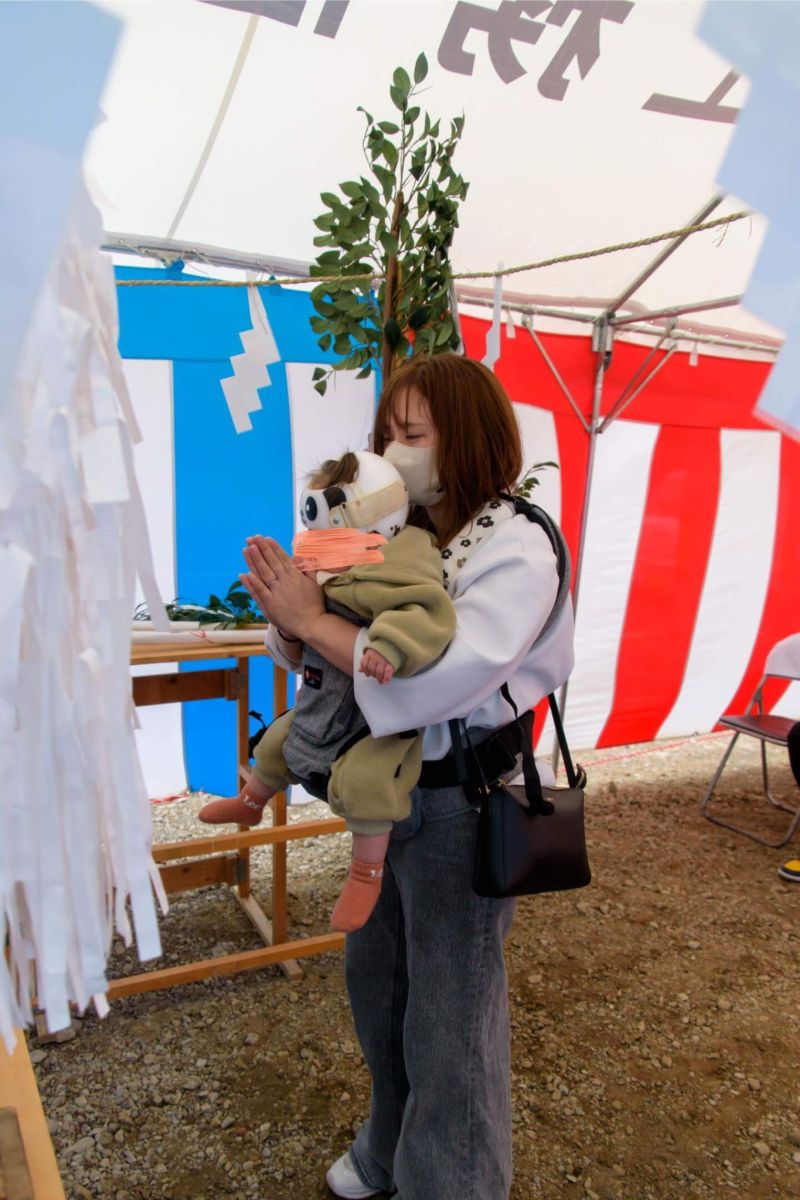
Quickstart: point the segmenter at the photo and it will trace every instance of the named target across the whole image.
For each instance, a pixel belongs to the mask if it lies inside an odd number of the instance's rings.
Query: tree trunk
[[[398,267],[397,255],[393,255],[387,260],[386,281],[383,314],[383,331],[382,378],[384,383],[389,379],[393,366],[395,351],[388,341],[386,335],[386,326],[388,321],[395,316],[395,307],[397,291]],[[404,207],[404,198],[401,190],[397,195],[394,207],[390,231],[399,244],[399,229]]]

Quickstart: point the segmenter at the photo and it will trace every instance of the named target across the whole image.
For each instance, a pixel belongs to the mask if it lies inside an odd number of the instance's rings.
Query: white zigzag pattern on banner
[[[250,414],[261,409],[262,403],[257,390],[271,385],[267,366],[280,360],[280,355],[257,287],[249,287],[247,291],[252,328],[239,334],[244,350],[243,354],[234,356],[230,359],[234,374],[222,380],[221,385],[237,434],[252,430]]]

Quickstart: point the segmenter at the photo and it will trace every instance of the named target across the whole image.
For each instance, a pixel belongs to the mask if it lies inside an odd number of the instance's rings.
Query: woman
[[[538,642],[555,600],[558,580],[554,555],[546,535],[499,496],[512,490],[522,472],[521,444],[512,408],[498,381],[480,364],[453,354],[416,358],[395,373],[382,393],[376,417],[374,449],[390,458],[405,479],[420,522],[435,530],[457,619],[456,635],[439,661],[417,676],[384,684],[357,673],[364,634],[341,617],[325,612],[321,593],[270,539],[250,539],[245,555],[250,570],[242,579],[272,625],[269,642],[278,663],[296,667],[298,643],[305,641],[341,669],[354,674],[356,698],[374,737],[423,726],[425,761],[411,816],[393,829],[380,899],[366,927],[346,938],[346,977],[355,1027],[372,1079],[371,1111],[349,1151],[331,1167],[326,1178],[334,1194],[353,1200],[396,1190],[398,1200],[505,1200],[512,1182],[508,996],[502,946],[513,919],[514,901],[480,898],[470,888],[478,821],[454,775],[447,720],[463,716],[478,742],[515,718],[500,689],[506,682],[520,712],[531,707],[565,680],[572,666],[572,613],[568,605]]]

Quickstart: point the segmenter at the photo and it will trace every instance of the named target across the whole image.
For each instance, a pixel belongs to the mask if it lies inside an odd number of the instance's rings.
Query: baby
[[[410,815],[410,793],[418,781],[422,757],[422,732],[417,729],[374,739],[355,701],[353,680],[305,644],[296,644],[303,682],[294,709],[276,718],[256,745],[254,772],[238,796],[213,801],[200,811],[202,822],[257,825],[269,800],[290,783],[302,783],[313,793],[326,796],[333,811],[344,817],[353,837],[350,873],[331,917],[331,928],[348,933],[365,924],[379,896],[384,863],[392,825]],[[397,470],[382,457],[366,452],[347,452],[341,459],[324,462],[301,496],[301,519],[309,530],[359,529],[380,534],[388,540],[380,546],[383,560],[317,574],[324,587],[327,609],[367,628],[367,642],[358,670],[386,685],[395,674],[409,677],[439,659],[455,633],[455,611],[443,584],[441,556],[431,533],[405,524],[409,506],[407,490]]]

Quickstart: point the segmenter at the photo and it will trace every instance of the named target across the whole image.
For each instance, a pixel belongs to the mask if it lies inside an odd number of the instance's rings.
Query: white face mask
[[[385,448],[383,457],[397,469],[406,485],[411,503],[426,506],[436,504],[444,494],[439,482],[436,462],[436,447],[414,447],[391,441]]]

